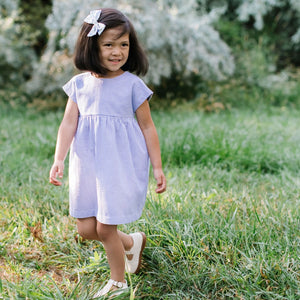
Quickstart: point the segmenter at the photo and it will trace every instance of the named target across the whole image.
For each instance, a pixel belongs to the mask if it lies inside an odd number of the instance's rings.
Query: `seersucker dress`
[[[70,149],[69,182],[70,215],[77,218],[96,217],[98,221],[104,224],[123,224],[132,222],[140,218],[146,200],[149,172],[149,158],[145,140],[141,130],[135,118],[135,111],[145,101],[151,98],[152,92],[139,77],[131,73],[127,72],[113,78],[97,78],[87,72],[75,76],[63,86],[65,93],[77,104],[79,111],[78,127]]]

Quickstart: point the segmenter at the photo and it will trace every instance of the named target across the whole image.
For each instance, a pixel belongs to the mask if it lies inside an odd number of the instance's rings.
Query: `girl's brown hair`
[[[120,37],[129,32],[129,55],[126,63],[120,68],[124,71],[134,72],[138,75],[145,75],[148,70],[148,61],[146,55],[139,42],[134,28],[133,26],[126,16],[116,9],[106,8],[101,9],[101,14],[98,21],[106,25],[105,30],[110,28],[121,27]],[[98,34],[94,36],[90,37],[87,36],[93,25],[94,24],[83,23],[76,45],[74,61],[76,67],[80,70],[89,71],[101,75],[106,75],[107,70],[103,67],[99,53]]]

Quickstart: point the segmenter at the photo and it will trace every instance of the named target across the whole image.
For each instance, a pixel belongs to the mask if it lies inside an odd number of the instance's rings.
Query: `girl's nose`
[[[121,51],[120,51],[119,47],[114,47],[112,53],[114,55],[119,55]]]

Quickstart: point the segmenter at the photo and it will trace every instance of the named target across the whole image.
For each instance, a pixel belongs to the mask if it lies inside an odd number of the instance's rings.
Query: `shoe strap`
[[[133,240],[133,244],[131,249],[126,251],[125,249],[125,255],[133,255],[134,253],[133,251],[135,243],[136,243],[136,235],[139,233],[134,233],[129,235],[131,236]]]
[[[134,254],[131,250],[131,249],[127,251],[125,249],[125,255],[130,255]]]
[[[119,282],[112,279],[110,279],[109,282],[114,286],[120,288],[125,288],[127,287],[127,283],[126,279],[125,282]]]

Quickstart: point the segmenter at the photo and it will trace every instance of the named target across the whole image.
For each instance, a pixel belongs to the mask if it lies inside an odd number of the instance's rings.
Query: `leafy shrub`
[[[35,99],[26,98],[35,105],[47,107],[42,99],[54,95],[51,107],[63,106],[61,85],[75,73],[72,60],[72,55],[80,27],[84,18],[91,9],[108,6],[117,8],[126,13],[133,22],[140,38],[147,51],[150,61],[150,71],[145,79],[155,91],[157,96],[165,101],[165,106],[176,105],[195,98],[194,107],[210,111],[221,107],[219,103],[225,107],[242,103],[247,100],[251,105],[268,94],[268,101],[280,105],[289,101],[295,105],[299,102],[296,98],[297,90],[295,83],[299,77],[294,71],[285,70],[290,64],[299,65],[300,17],[299,1],[295,0],[282,1],[278,0],[238,0],[230,1],[216,0],[212,1],[204,0],[173,1],[163,0],[144,0],[139,2],[120,0],[98,2],[94,0],[83,1],[77,0],[67,1],[33,0],[29,1],[13,0],[0,0],[0,41],[2,46],[0,50],[0,86],[20,87],[24,83],[25,91]],[[237,98],[233,95],[229,98],[229,87],[236,88]],[[252,86],[256,91],[249,91]]]
[[[1,45],[0,52],[0,66],[1,70],[0,75],[0,86],[5,86],[9,84],[18,85],[31,77],[33,70],[33,66],[37,61],[42,49],[45,45],[47,37],[46,36],[47,32],[43,25],[45,18],[49,12],[49,1],[43,0],[21,1],[14,0],[10,1],[1,1],[0,6],[0,41]]]
[[[36,56],[31,48],[26,45],[25,41],[20,33],[22,30],[20,25],[15,23],[14,21],[18,16],[18,1],[4,1],[1,3],[0,18],[0,41],[1,45],[0,50],[0,66],[1,70],[0,77],[0,86],[4,86],[8,82],[16,83],[20,80],[23,81],[25,77],[29,75],[32,69],[32,65],[26,62],[32,62],[36,60]]]
[[[277,54],[278,57],[276,62],[278,69],[286,68],[288,64],[293,64],[300,67],[300,59],[298,54],[300,49],[300,2],[297,0],[288,0],[284,1],[280,0],[243,0],[241,1],[235,1],[236,6],[234,7],[237,19],[251,27],[252,27],[259,31],[263,31],[269,35],[273,42],[274,46],[274,50]]]

